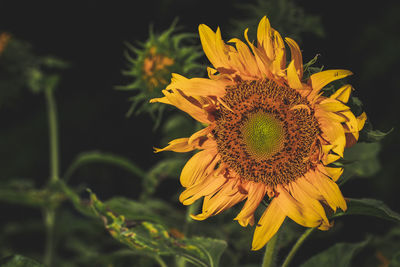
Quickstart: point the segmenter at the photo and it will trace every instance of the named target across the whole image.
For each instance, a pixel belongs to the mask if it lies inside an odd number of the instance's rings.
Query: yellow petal
[[[341,208],[344,212],[347,208],[347,205],[339,188],[336,183],[326,176],[324,173],[320,172],[321,168],[317,171],[313,172],[306,176],[306,177],[320,192],[327,202],[330,207],[336,212],[337,207]]]
[[[201,182],[190,187],[183,191],[179,197],[179,201],[183,203],[185,205],[189,205],[193,204],[196,200],[204,196],[211,194],[213,194],[220,189],[221,186],[225,183],[227,179],[222,175],[216,176],[212,174],[211,173],[208,177]]]
[[[324,223],[329,225],[329,221],[328,220],[324,209],[320,202],[319,203],[318,199],[311,197],[308,193],[307,195],[307,191],[304,191],[300,185],[295,182],[297,181],[290,183],[291,189],[292,187],[291,193],[296,200],[297,200],[304,205],[307,206],[315,211],[321,218],[321,223],[324,222]]]
[[[328,154],[324,160],[323,158],[323,164],[327,165],[338,160],[339,158],[340,160],[340,156],[338,155],[332,154]]]
[[[310,79],[313,90],[314,91],[319,92],[323,87],[333,81],[344,78],[348,76],[354,74],[350,71],[346,70],[328,70],[320,72],[311,75]]]
[[[273,199],[266,209],[261,217],[255,230],[253,239],[252,244],[252,250],[258,250],[262,248],[276,233],[282,224],[286,216],[286,215],[277,203],[277,199]]]
[[[207,175],[206,171],[208,166],[212,163],[216,155],[215,152],[208,150],[204,150],[197,153],[189,159],[183,168],[180,177],[180,181],[183,187],[188,187],[202,181],[203,178]]]
[[[303,86],[296,71],[294,61],[292,60],[289,64],[288,68],[287,69],[287,78],[289,86],[290,87],[297,90],[302,90],[303,88]]]
[[[213,80],[205,78],[194,78],[190,79],[186,78],[182,79],[180,76],[180,79],[174,79],[166,88],[167,90],[174,89],[179,89],[184,93],[189,96],[213,96],[222,97],[225,93],[225,88],[228,81],[220,80]],[[176,77],[178,76],[175,74],[173,75]]]
[[[347,84],[348,85],[345,85],[340,88],[334,93],[329,97],[335,99],[336,99],[344,103],[347,103],[349,99],[351,92],[353,89],[351,85]]]
[[[223,64],[216,50],[216,38],[215,33],[206,25],[202,24],[200,25],[199,26],[199,33],[202,46],[205,53],[207,57],[211,63],[215,68],[222,67],[223,67]]]
[[[289,38],[285,38],[286,43],[288,44],[291,52],[291,58],[293,62],[294,60],[294,66],[298,75],[299,79],[301,80],[303,76],[303,65],[302,54],[300,48],[296,42],[293,39]]]
[[[367,118],[367,116],[365,112],[364,112],[359,116],[357,118],[358,125],[358,129],[360,132],[363,128],[365,124],[365,122]]]
[[[317,227],[320,223],[319,216],[313,211],[308,208],[308,209],[303,205],[295,199],[279,184],[275,190],[280,194],[276,198],[277,202],[280,207],[286,214],[289,217],[297,223],[303,226],[308,227]]]
[[[239,214],[238,214],[234,220],[237,220],[241,226],[246,227],[250,222],[250,226],[254,224],[254,213],[257,208],[264,197],[266,193],[267,189],[265,185],[261,183],[249,182],[250,186],[249,187],[248,196],[246,201],[242,209]]]
[[[285,51],[286,51],[284,43],[282,38],[280,34],[276,31],[274,31],[273,34],[274,38],[273,39],[274,48],[275,52],[275,58],[274,58],[272,63],[273,73],[279,76],[284,76],[283,70],[285,69],[286,63],[286,58]]]
[[[350,108],[346,105],[341,102],[331,98],[328,98],[320,102],[319,106],[325,110],[325,111],[330,112],[337,112],[341,111],[350,110]]]
[[[257,31],[257,36],[259,47],[263,47],[265,52],[267,56],[271,60],[275,58],[275,56],[272,39],[272,31],[269,20],[266,16],[264,16],[259,23]]]
[[[193,150],[196,148],[196,144],[189,144],[188,142],[189,138],[180,138],[173,140],[167,144],[169,145],[161,149],[159,148],[154,148],[154,152],[157,153],[164,151],[171,151],[184,153],[182,152],[188,152]]]
[[[199,137],[204,136],[208,134],[215,128],[215,124],[213,124],[205,128],[200,130],[195,133],[189,138],[188,143],[189,145],[194,141],[199,138]]]
[[[185,112],[187,113],[195,119],[200,122],[207,124],[211,123],[210,119],[210,115],[206,110],[201,107],[200,108],[200,103],[195,99],[193,98],[191,99],[185,96],[180,92],[176,90],[162,90],[163,93],[167,99],[169,104],[173,105]],[[160,99],[154,99],[153,98],[154,102],[156,102]],[[168,102],[164,102],[162,103],[166,103]]]
[[[325,167],[326,171],[328,175],[332,180],[336,182],[342,174],[343,172],[343,168],[339,167],[338,168],[330,167]]]

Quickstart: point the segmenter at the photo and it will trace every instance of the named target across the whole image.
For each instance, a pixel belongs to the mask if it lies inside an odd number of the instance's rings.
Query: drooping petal
[[[341,208],[344,212],[347,208],[347,206],[342,194],[337,184],[329,178],[328,179],[327,175],[321,172],[321,168],[317,171],[309,171],[306,176],[310,183],[311,183],[316,187],[325,199],[334,212],[336,212],[337,207]]]
[[[212,172],[206,179],[205,179],[199,183],[192,186],[188,188],[183,192],[181,194],[179,198],[180,202],[181,202],[185,205],[189,205],[193,204],[196,200],[204,196],[208,195],[213,194],[220,189],[222,185],[226,182],[227,179],[222,175],[215,176]]]
[[[310,79],[314,94],[315,95],[326,85],[333,81],[344,78],[348,76],[354,74],[350,71],[346,70],[328,70],[320,72],[314,74],[310,76]]]
[[[194,141],[199,138],[199,137],[204,136],[208,134],[215,128],[215,124],[212,124],[200,130],[195,133],[189,138],[188,143],[189,145]]]
[[[171,151],[183,153],[184,152],[188,152],[193,150],[196,148],[196,144],[191,143],[191,144],[188,143],[189,139],[190,138],[180,138],[173,140],[167,144],[169,145],[161,149],[159,148],[154,148],[154,152],[157,153],[164,151]]]
[[[277,199],[273,199],[264,212],[258,223],[254,233],[252,244],[252,250],[258,250],[262,248],[276,233],[282,224],[286,217],[286,213],[281,209],[277,202]]]
[[[203,108],[202,108],[200,103],[194,98],[190,98],[184,95],[178,90],[163,90],[164,98],[156,98],[149,101],[152,103],[157,102],[161,102],[173,105],[187,113],[195,119],[200,122],[207,124],[211,123],[210,114]]]
[[[296,42],[293,39],[289,38],[285,38],[286,43],[288,44],[291,52],[291,58],[293,62],[294,60],[294,66],[297,74],[300,80],[302,79],[303,75],[303,63],[302,54],[300,48]]]
[[[212,163],[216,156],[216,151],[207,149],[197,153],[189,159],[184,167],[183,167],[180,178],[180,181],[183,187],[188,187],[200,182],[203,178],[207,176],[207,169],[211,163]]]
[[[345,85],[340,88],[334,93],[330,96],[330,98],[339,100],[340,101],[344,103],[347,103],[349,99],[351,92],[353,89],[351,85],[347,84],[348,85]]]
[[[292,60],[289,64],[289,65],[287,69],[287,78],[289,86],[290,87],[297,90],[302,90],[304,89],[302,84],[296,71],[294,61]]]
[[[189,79],[179,75],[179,79],[177,79],[178,75],[173,73],[174,80],[166,87],[167,90],[174,89],[179,89],[184,93],[189,96],[213,96],[222,97],[225,93],[225,88],[228,84],[228,81],[220,80],[214,80],[203,78],[193,78]]]
[[[248,224],[253,225],[254,223],[254,213],[260,203],[264,197],[267,191],[267,187],[263,183],[249,182],[249,186],[248,197],[242,209],[239,214],[238,214],[234,220],[237,220],[241,226],[246,227]]]

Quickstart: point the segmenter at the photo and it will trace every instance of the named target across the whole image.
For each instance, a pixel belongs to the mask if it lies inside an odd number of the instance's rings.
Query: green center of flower
[[[284,142],[284,130],[280,121],[270,114],[262,112],[257,112],[259,113],[252,114],[244,124],[241,130],[248,152],[254,156],[260,158],[268,158],[273,155],[277,153],[282,149]]]

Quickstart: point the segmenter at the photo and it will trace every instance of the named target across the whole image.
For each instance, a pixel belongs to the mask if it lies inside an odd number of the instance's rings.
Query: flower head
[[[139,92],[131,98],[132,104],[129,115],[136,109],[136,114],[146,110],[151,116],[157,113],[161,113],[165,106],[161,105],[149,105],[148,102],[151,98],[162,96],[161,92],[167,85],[172,72],[179,72],[185,75],[200,69],[195,61],[201,54],[198,46],[190,45],[191,40],[194,35],[186,33],[177,33],[176,25],[177,21],[174,21],[170,28],[160,34],[155,34],[151,29],[148,40],[139,47],[135,47],[130,44],[126,44],[129,50],[125,54],[128,61],[128,69],[122,73],[133,78],[133,82],[124,86],[118,86],[117,89],[128,90],[133,90]],[[131,57],[131,53],[135,54],[135,58]]]
[[[167,147],[155,151],[189,152],[196,149],[200,150],[185,164],[179,180],[186,189],[180,196],[180,201],[186,206],[203,197],[202,213],[191,216],[195,219],[202,220],[219,213],[245,200],[243,207],[235,219],[243,226],[255,224],[254,212],[265,197],[270,198],[270,203],[257,223],[251,248],[255,250],[262,248],[277,231],[287,216],[304,227],[317,227],[324,231],[331,227],[325,211],[335,212],[339,208],[346,211],[346,203],[336,182],[344,170],[331,164],[342,157],[345,147],[355,143],[366,119],[365,112],[357,118],[346,104],[352,90],[351,85],[345,85],[329,96],[323,95],[323,89],[327,84],[353,74],[346,70],[329,70],[316,73],[304,80],[302,54],[296,42],[289,38],[285,39],[291,54],[291,60],[287,66],[285,43],[279,33],[271,27],[266,16],[259,23],[257,34],[257,45],[249,41],[246,29],[244,36],[248,45],[238,39],[231,39],[227,45],[222,39],[220,29],[215,32],[205,25],[199,25],[200,38],[204,51],[214,68],[208,68],[209,78],[188,78],[173,73],[171,82],[163,92],[165,96],[150,101],[173,105],[187,113],[206,127],[187,138],[172,140]]]

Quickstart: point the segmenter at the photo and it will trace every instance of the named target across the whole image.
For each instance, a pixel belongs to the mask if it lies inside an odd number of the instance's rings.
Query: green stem
[[[283,263],[282,267],[288,267],[291,261],[298,250],[304,242],[309,236],[316,228],[310,228],[306,230],[300,237],[290,251],[285,260]]]
[[[263,260],[262,267],[271,267],[275,265],[276,248],[278,237],[278,231],[268,242],[266,248]]]
[[[57,114],[56,105],[53,88],[45,88],[45,93],[47,105],[48,121],[49,133],[50,167],[50,185],[53,184],[59,180],[59,168],[58,135]],[[55,247],[54,237],[56,213],[55,207],[51,204],[46,208],[44,212],[46,232],[46,240],[44,256],[44,264],[49,267],[52,266],[53,259]]]
[[[47,88],[45,91],[47,106],[49,133],[50,160],[50,181],[53,182],[57,181],[59,178],[59,155],[58,132],[57,115],[56,104],[54,96],[53,88]]]
[[[155,258],[155,259],[160,266],[161,267],[168,267],[167,265],[161,257],[157,255]]]
[[[183,232],[184,236],[187,236],[189,232],[189,227],[191,222],[193,222],[193,220],[190,215],[194,213],[197,213],[198,208],[200,204],[200,201],[195,201],[195,202],[187,207],[186,214],[185,223],[183,228]],[[181,267],[185,267],[186,265],[186,261],[184,257],[180,256],[178,256],[177,259],[176,266]]]

